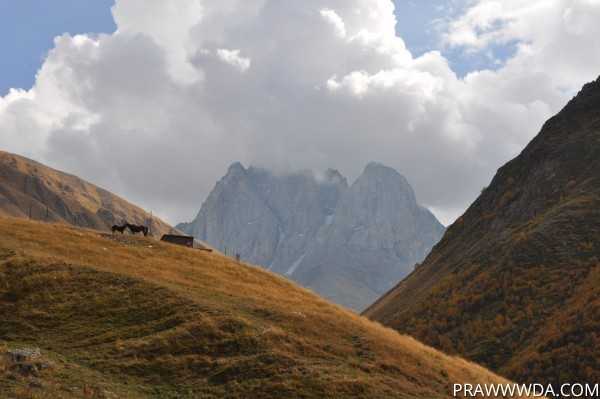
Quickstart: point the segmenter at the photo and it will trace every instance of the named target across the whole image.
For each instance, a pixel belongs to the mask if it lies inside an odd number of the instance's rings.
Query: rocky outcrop
[[[237,162],[230,167],[225,177],[219,181],[208,197],[194,221],[177,227],[217,248],[230,254],[240,254],[243,259],[287,276],[337,303],[359,310],[365,307],[411,270],[414,264],[422,260],[443,233],[444,228],[429,211],[417,204],[414,192],[404,177],[392,169],[376,163],[369,164],[361,176],[349,187],[346,180],[338,171],[329,170],[321,176],[308,171],[279,176],[262,169],[251,167],[247,169]]]

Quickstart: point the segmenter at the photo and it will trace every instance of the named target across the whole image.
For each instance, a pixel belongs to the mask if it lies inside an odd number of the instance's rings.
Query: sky
[[[3,73],[0,83],[0,95],[5,95],[10,88],[29,88],[35,83],[35,75],[53,44],[55,37],[64,33],[77,34],[85,34],[112,33],[117,29],[111,11],[115,0],[96,0],[92,2],[83,2],[76,0],[55,0],[51,2],[40,2],[36,0],[21,0],[17,2],[8,2],[0,3],[0,14],[6,18],[0,26],[0,48],[4,54],[11,55],[0,59],[0,69]],[[420,55],[440,47],[437,26],[438,21],[450,18],[465,8],[466,2],[443,0],[418,1],[395,0],[395,14],[398,20],[396,30],[414,55]],[[445,49],[453,70],[462,76],[471,71],[483,68],[495,68],[495,61],[506,59],[511,46],[504,46],[494,55],[498,58],[490,59],[489,55],[471,54]]]
[[[5,95],[10,88],[31,88],[35,80],[35,74],[42,64],[47,53],[53,46],[54,37],[63,33],[114,32],[116,28],[110,10],[114,0],[97,0],[85,2],[78,0],[56,0],[50,1],[28,0],[0,1],[0,14],[2,22],[0,26],[0,49],[3,55],[0,59],[0,70],[3,74],[0,78],[0,95]]]
[[[351,0],[307,0],[299,3],[274,0],[126,0],[86,2],[61,0],[0,2],[0,72],[0,148],[21,154],[87,179],[125,197],[173,223],[191,219],[214,184],[234,161],[261,166],[282,174],[301,169],[337,169],[353,180],[370,160],[382,162],[397,169],[412,183],[419,200],[448,225],[468,207],[501,165],[519,153],[549,117],[558,111],[584,84],[600,75],[600,0],[435,0],[429,1]]]

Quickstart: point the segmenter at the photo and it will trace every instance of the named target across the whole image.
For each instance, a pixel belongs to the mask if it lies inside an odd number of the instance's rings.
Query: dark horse
[[[113,225],[111,229],[112,231],[112,233],[119,232],[122,234],[123,234],[127,226],[125,225],[119,226],[121,225]]]
[[[135,225],[127,223],[125,226],[126,227],[130,230],[132,234],[143,233],[144,236],[147,236],[149,231],[148,227],[141,225]]]

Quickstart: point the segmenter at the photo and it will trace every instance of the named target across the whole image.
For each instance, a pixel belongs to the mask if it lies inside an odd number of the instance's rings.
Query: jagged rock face
[[[345,194],[339,204],[332,226],[328,229],[331,242],[369,250],[385,250],[393,252],[398,258],[408,261],[423,257],[431,248],[431,242],[438,240],[443,228],[431,213],[417,204],[414,191],[405,178],[393,169],[373,163],[368,165],[364,172]]]
[[[414,192],[404,177],[392,169],[375,163],[368,165],[364,172],[350,188],[341,173],[330,169],[321,177],[309,172],[278,176],[261,169],[251,167],[246,169],[238,163],[231,166],[226,176],[220,180],[203,205],[196,219],[190,224],[179,224],[179,228],[221,250],[233,255],[239,253],[244,260],[261,265],[275,272],[286,275],[307,287],[336,302],[354,309],[362,309],[391,287],[397,280],[407,274],[415,263],[421,261],[443,234],[444,228],[431,213],[417,204]]]
[[[330,225],[323,226],[316,240],[294,276],[299,282],[322,293],[330,299],[355,309],[361,309],[374,301],[401,278],[407,275],[416,263],[422,261],[435,243],[441,238],[444,228],[430,212],[417,204],[414,192],[406,179],[393,169],[373,163],[368,165],[363,173],[342,197]]]
[[[422,265],[365,312],[368,317],[448,352],[458,353],[518,381],[559,385],[571,381],[597,381],[600,377],[600,214],[600,79],[586,85],[562,111],[544,124],[541,131],[517,157],[500,168],[489,186],[471,206],[450,228]]]
[[[270,264],[279,241],[281,233],[276,215],[259,193],[255,184],[254,180],[240,164],[235,164],[230,167],[226,176],[220,180],[203,205],[194,223],[187,227],[187,232],[202,240],[210,239],[210,244],[225,252],[241,254],[246,259],[252,259],[261,265]]]
[[[239,254],[244,259],[280,273],[285,273],[293,263],[305,250],[320,228],[333,213],[340,196],[347,187],[347,181],[335,171],[328,171],[321,181],[308,172],[285,176],[276,176],[262,169],[250,167],[246,171],[241,164],[237,163],[230,167],[226,176],[219,181],[206,200],[194,222],[178,225],[181,229],[229,254]]]

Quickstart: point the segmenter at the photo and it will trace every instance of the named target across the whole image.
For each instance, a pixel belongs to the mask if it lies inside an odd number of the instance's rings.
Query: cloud
[[[251,65],[251,61],[249,58],[245,58],[240,56],[240,50],[217,49],[217,54],[220,59],[226,63],[236,68],[242,72],[245,72]]]
[[[14,90],[0,100],[0,146],[76,173],[143,205],[173,222],[191,219],[214,184],[234,160],[283,172],[306,168],[322,170],[332,166],[353,179],[369,161],[380,161],[396,168],[410,180],[421,203],[431,207],[448,223],[478,195],[500,165],[518,153],[539,129],[543,121],[557,111],[581,84],[596,77],[600,69],[597,1],[476,1],[449,25],[443,37],[447,46],[478,52],[500,43],[515,43],[518,51],[497,71],[481,70],[459,79],[439,50],[414,57],[396,33],[393,2],[386,0],[309,0],[301,2],[222,0],[117,0],[113,12],[118,31],[109,35],[58,36],[31,89]]]
[[[341,18],[334,10],[328,9],[322,9],[320,12],[321,16],[333,26],[337,34],[341,38],[345,38],[347,34],[345,24]]]
[[[556,87],[561,86],[566,90],[570,90],[599,75],[600,55],[600,42],[594,38],[600,37],[600,25],[596,24],[600,17],[600,0],[533,0],[525,2],[517,0],[480,0],[458,19],[451,23],[448,31],[444,36],[446,43],[455,47],[460,47],[468,51],[478,51],[493,45],[503,45],[516,42],[517,52],[508,62],[507,72],[514,76],[524,76],[528,74],[543,74],[549,76]]]

